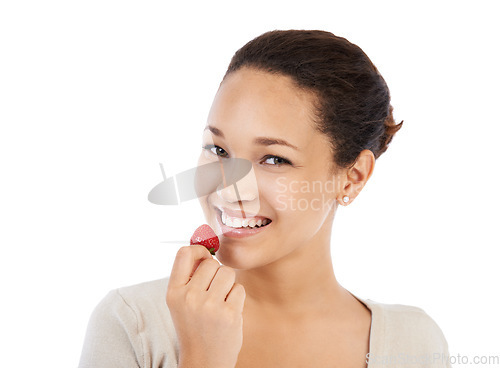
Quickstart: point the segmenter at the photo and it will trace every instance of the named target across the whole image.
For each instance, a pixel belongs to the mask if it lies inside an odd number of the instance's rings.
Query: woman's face
[[[242,68],[228,76],[219,88],[210,111],[202,140],[202,151],[197,164],[201,165],[229,158],[242,158],[250,161],[252,169],[247,176],[236,183],[236,191],[233,184],[199,199],[208,224],[220,235],[230,229],[221,225],[223,208],[240,218],[259,216],[270,219],[270,223],[251,235],[237,238],[228,233],[219,237],[221,245],[217,257],[221,263],[237,269],[248,269],[260,267],[284,258],[297,255],[318,242],[329,242],[332,222],[338,202],[340,184],[338,178],[328,173],[332,160],[328,138],[313,128],[314,111],[312,95],[295,87],[290,78],[248,68]],[[273,139],[280,139],[284,144],[277,144]],[[249,231],[241,229],[235,232]]]

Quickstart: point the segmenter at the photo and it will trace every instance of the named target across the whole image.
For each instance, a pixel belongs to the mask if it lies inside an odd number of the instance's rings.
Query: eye
[[[291,165],[291,162],[287,159],[277,156],[268,155],[264,157],[265,161],[271,160],[269,161],[273,163],[271,165],[279,166],[284,165]]]
[[[214,154],[221,157],[227,157],[227,153],[225,150],[218,146],[211,144],[209,144],[202,147],[203,149],[211,151]]]
[[[268,165],[275,166],[289,165],[293,166],[293,164],[287,159],[282,157],[271,155],[267,155],[263,157],[264,162],[269,161]],[[218,156],[221,157],[226,158],[228,157],[228,153],[222,148],[216,145],[210,144],[208,144],[202,147],[202,148],[213,153],[213,154]]]

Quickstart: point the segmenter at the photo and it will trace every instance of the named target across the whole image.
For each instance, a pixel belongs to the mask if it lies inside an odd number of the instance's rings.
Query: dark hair
[[[248,67],[291,77],[298,87],[313,92],[317,99],[316,107],[317,129],[328,136],[334,158],[333,162],[339,168],[347,168],[354,164],[360,152],[365,149],[371,150],[376,158],[386,151],[393,136],[401,127],[403,122],[396,125],[392,114],[393,108],[390,103],[390,93],[385,81],[366,54],[356,45],[329,32],[316,30],[275,30],[263,34],[250,41],[234,54],[223,80],[231,73],[243,67]]]

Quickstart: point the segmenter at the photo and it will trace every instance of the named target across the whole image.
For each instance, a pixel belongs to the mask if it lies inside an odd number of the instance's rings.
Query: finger
[[[246,293],[244,288],[242,284],[236,283],[235,283],[227,296],[226,302],[234,306],[237,310],[242,311],[244,306],[244,302],[246,297]]]
[[[234,284],[235,278],[235,271],[231,268],[226,266],[222,266],[218,268],[217,272],[213,278],[208,291],[217,300],[224,301],[231,289]]]
[[[185,246],[180,248],[177,253],[172,269],[169,283],[173,286],[183,286],[187,284],[198,266],[204,259],[213,259],[211,254],[204,246],[198,245],[193,245],[191,246]]]
[[[196,270],[193,275],[189,283],[190,286],[198,290],[207,291],[210,285],[220,266],[219,262],[214,259],[206,259],[201,262]]]

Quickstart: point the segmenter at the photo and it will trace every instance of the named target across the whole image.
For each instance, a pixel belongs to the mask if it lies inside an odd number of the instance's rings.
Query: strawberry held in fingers
[[[215,254],[219,248],[219,240],[217,236],[211,227],[207,224],[203,224],[196,229],[192,236],[190,240],[190,245],[194,245],[198,244],[204,246],[209,250],[212,255],[216,255]]]

